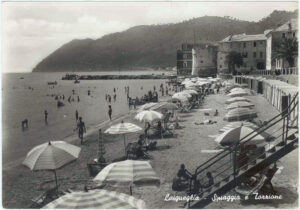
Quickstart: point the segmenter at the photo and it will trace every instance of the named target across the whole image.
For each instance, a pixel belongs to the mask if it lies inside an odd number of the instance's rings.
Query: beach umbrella
[[[228,94],[227,95],[227,96],[234,97],[246,96],[249,95],[249,92],[243,91],[236,91],[232,92]]]
[[[231,121],[236,121],[245,120],[257,117],[257,116],[256,112],[248,108],[237,108],[235,109],[229,110],[227,114],[225,116],[224,120]]]
[[[151,185],[160,185],[160,180],[159,178],[148,161],[128,160],[123,161],[112,163],[107,166],[99,172],[93,180],[98,183],[103,184],[107,184],[115,186],[125,185],[126,186],[130,186],[130,191],[132,195],[132,188],[131,190],[132,185],[140,186]]]
[[[136,119],[142,122],[148,122],[150,123],[154,121],[154,120],[158,120],[163,118],[163,114],[160,113],[152,110],[145,110],[147,111],[142,111],[138,113],[135,117],[135,119]]]
[[[191,94],[183,92],[179,92],[174,94],[173,93],[172,99],[176,99],[184,101],[189,100],[187,99],[192,97],[192,95]]]
[[[233,128],[224,132],[215,139],[215,141],[224,146],[226,146],[231,145],[240,141],[243,139],[243,141],[239,143],[244,143],[245,141],[245,145],[257,145],[265,142],[265,138],[263,135],[259,134],[252,128],[250,128],[245,126],[241,126],[239,127]],[[252,133],[251,135],[248,134]],[[245,136],[249,135],[248,137]]]
[[[236,102],[232,103],[226,107],[226,109],[230,109],[241,108],[252,107],[255,105],[245,101],[239,101],[241,102]]]
[[[56,170],[76,159],[77,159],[82,148],[67,143],[63,141],[54,141],[50,142],[51,141],[48,142],[35,147],[27,153],[27,155],[24,161],[23,160],[23,165],[27,166],[30,170],[53,170],[55,175],[56,188],[57,187],[58,187],[57,183],[57,179]]]
[[[151,103],[147,103],[139,107],[138,111],[148,110],[152,107],[158,103],[149,102]]]
[[[231,92],[242,91],[242,92],[246,90],[242,88],[234,88],[229,91]]]
[[[241,87],[247,88],[248,86],[248,84],[240,84],[240,88]]]
[[[125,155],[126,153],[126,149],[125,134],[130,133],[132,133],[137,132],[142,130],[143,129],[134,124],[130,123],[124,123],[122,120],[122,122],[112,126],[105,131],[104,133],[111,134],[123,134],[124,145],[125,151]]]
[[[243,101],[248,102],[250,102],[250,100],[246,98],[242,97],[235,97],[231,98],[225,101],[227,102],[224,103],[228,104],[232,104],[231,103]]]
[[[185,90],[181,92],[187,93],[191,95],[198,95],[198,92],[195,90],[194,90],[188,89],[190,90]]]
[[[245,126],[251,128],[256,129],[259,127],[253,123],[245,121],[235,121],[237,122],[233,122],[229,123],[223,127],[223,128],[218,131],[223,132],[224,132],[233,128],[239,127],[241,126]]]
[[[42,208],[51,209],[108,209],[145,209],[146,207],[145,202],[123,193],[101,189],[94,190],[84,191],[68,193],[53,201],[49,203]]]
[[[210,82],[206,81],[198,81],[195,83],[199,86],[202,86],[210,84]]]
[[[159,103],[151,108],[151,110],[158,110],[163,109],[170,110],[174,110],[178,109],[177,105],[173,103],[166,102],[163,102]]]

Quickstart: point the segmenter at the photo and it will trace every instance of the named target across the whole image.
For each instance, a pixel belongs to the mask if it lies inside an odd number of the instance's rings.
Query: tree
[[[296,55],[297,57],[298,55],[298,42],[295,38],[291,39],[284,38],[283,40],[274,45],[274,52],[275,50],[274,57],[275,59],[282,58],[282,59],[287,61],[289,65],[289,67],[294,67],[295,63],[294,63]]]
[[[226,58],[228,65],[229,72],[235,75],[236,73],[235,66],[240,67],[242,64],[243,66],[243,58],[241,54],[235,51],[231,51],[226,57]]]

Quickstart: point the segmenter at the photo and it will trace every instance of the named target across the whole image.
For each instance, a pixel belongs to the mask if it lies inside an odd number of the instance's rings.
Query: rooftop
[[[298,19],[291,19],[291,20],[285,23],[274,30],[275,31],[283,31],[294,30],[298,30]]]
[[[265,34],[246,35],[244,32],[243,34],[231,35],[230,35],[221,41],[220,40],[221,44],[223,42],[235,42],[250,41],[261,40],[265,40],[267,39],[265,35]]]

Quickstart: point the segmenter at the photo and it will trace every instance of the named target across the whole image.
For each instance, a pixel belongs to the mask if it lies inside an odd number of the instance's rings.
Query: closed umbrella
[[[51,209],[108,209],[145,209],[146,207],[145,202],[141,200],[135,198],[126,194],[113,191],[109,191],[102,189],[95,189],[97,190],[92,190],[85,192],[86,191],[68,193],[61,197],[44,206],[44,208]]]
[[[55,175],[56,188],[57,186],[57,179],[56,170],[76,159],[77,159],[82,148],[67,143],[63,141],[54,141],[52,142],[48,142],[35,147],[30,151],[28,153],[24,161],[23,160],[23,164],[32,170],[53,170]]]
[[[138,186],[153,185],[160,185],[160,180],[159,178],[148,161],[126,160],[124,161],[116,162],[110,164],[100,171],[94,179],[94,181],[103,184],[109,184],[115,186],[123,185],[130,186],[130,190],[132,195],[131,186],[134,185]]]
[[[138,113],[135,117],[135,119],[136,119],[142,122],[148,122],[150,123],[154,121],[154,120],[158,120],[163,118],[163,115],[161,113],[151,110],[145,110],[147,111],[142,111]]]
[[[265,142],[265,137],[260,134],[259,134],[252,128],[250,128],[245,126],[241,126],[239,127],[233,128],[224,132],[215,139],[215,141],[224,146],[228,146],[238,142],[242,140],[243,138],[243,141],[239,143],[245,143],[245,145],[255,144],[256,145],[260,144]],[[251,133],[254,133],[250,135],[249,134]],[[248,135],[250,136],[246,137]]]
[[[254,106],[255,105],[248,102],[242,101],[238,102],[236,102],[232,103],[225,108],[228,109],[243,108],[243,107],[245,108],[249,107],[249,108]]]
[[[257,116],[256,112],[248,108],[238,108],[230,110],[229,110],[227,114],[225,115],[224,120],[231,121],[237,121],[251,119],[257,117]]]
[[[249,128],[257,129],[258,127],[253,123],[245,121],[235,121],[237,122],[233,122],[229,123],[221,129],[218,131],[223,132],[224,132],[233,128],[234,128],[242,126],[251,127]]]
[[[123,134],[124,140],[123,138],[124,142],[125,153],[126,153],[126,149],[125,134],[128,133],[132,133],[137,132],[142,130],[143,129],[134,124],[130,123],[125,123],[122,121],[121,123],[114,125],[107,129],[104,133],[113,134]]]
[[[232,104],[231,103],[243,101],[250,102],[250,100],[246,98],[242,97],[234,97],[232,98],[231,98],[225,101],[227,102],[224,103],[228,104]]]

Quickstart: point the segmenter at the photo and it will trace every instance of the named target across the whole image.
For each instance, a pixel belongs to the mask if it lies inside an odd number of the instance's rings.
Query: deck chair
[[[88,163],[87,166],[90,177],[95,177],[104,167],[108,165],[107,163]]]
[[[40,195],[33,199],[31,199],[32,203],[29,208],[40,208],[47,204],[48,203],[58,198],[59,196],[58,190],[57,190],[59,186],[52,188],[48,190]]]

